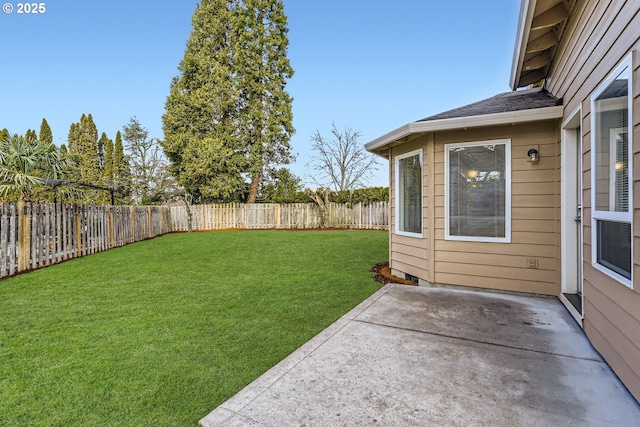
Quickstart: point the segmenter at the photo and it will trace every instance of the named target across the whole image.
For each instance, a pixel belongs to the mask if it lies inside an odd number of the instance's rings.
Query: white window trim
[[[499,139],[497,140],[475,141],[449,144],[445,144],[444,149],[445,161],[445,240],[458,241],[505,243],[511,243],[511,139]],[[450,234],[450,216],[449,212],[450,208],[449,193],[449,149],[457,147],[468,147],[492,145],[499,145],[501,144],[505,145],[505,233],[505,237],[488,237],[458,236]]]
[[[423,154],[422,149],[412,151],[395,156],[395,213],[394,217],[395,225],[395,234],[409,237],[422,238],[423,236],[423,232],[417,233],[409,232],[400,230],[400,223],[399,219],[400,213],[400,194],[399,165],[400,160],[417,155],[419,155],[419,161],[421,169],[421,215],[423,215],[424,205],[423,207],[424,187],[424,174],[422,170],[423,166]],[[424,230],[423,217],[421,220],[421,230]]]
[[[629,192],[629,212],[613,212],[596,210],[595,193],[596,177],[594,172],[596,167],[596,155],[591,155],[591,204],[592,208],[591,223],[591,234],[592,266],[599,271],[612,278],[629,288],[633,289],[634,257],[633,212],[634,208],[633,199],[633,102],[633,68],[632,53],[630,53],[608,76],[593,93],[591,97],[591,153],[595,153],[596,136],[597,132],[595,132],[596,124],[595,103],[598,96],[628,67],[629,76],[627,101],[628,105],[628,122],[627,126],[628,150]],[[631,228],[631,280],[598,263],[597,258],[598,243],[597,238],[597,220],[629,223]]]

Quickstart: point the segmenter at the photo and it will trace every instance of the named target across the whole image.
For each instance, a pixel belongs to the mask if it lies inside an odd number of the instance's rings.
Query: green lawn
[[[378,289],[368,270],[372,265],[388,259],[388,233],[381,231],[231,231],[211,233],[174,234],[97,254],[0,281],[0,426],[196,426],[198,420]]]

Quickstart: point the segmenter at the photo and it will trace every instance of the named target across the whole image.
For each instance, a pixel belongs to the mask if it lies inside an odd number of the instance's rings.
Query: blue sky
[[[295,134],[290,142],[298,160],[290,168],[307,182],[310,136],[316,129],[328,136],[333,121],[339,129],[348,127],[360,132],[363,144],[408,122],[508,91],[520,0],[283,0],[289,26],[289,57],[295,73],[286,88],[294,99],[293,106]],[[13,7],[13,13],[0,13],[0,127],[21,135],[31,128],[38,132],[42,118],[48,119],[56,145],[65,144],[70,124],[78,121],[83,113],[92,113],[100,133],[105,132],[111,139],[133,115],[149,130],[151,137],[163,138],[161,118],[171,79],[175,76],[191,29],[191,17],[197,2],[188,0],[53,0],[44,2],[46,11],[42,14],[17,14],[18,1],[8,1]],[[382,161],[370,185],[388,185],[387,161]]]

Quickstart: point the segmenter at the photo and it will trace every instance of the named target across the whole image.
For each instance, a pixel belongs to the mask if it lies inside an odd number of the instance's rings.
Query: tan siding
[[[442,132],[435,135],[434,181],[435,185],[434,200],[435,226],[434,281],[440,283],[557,295],[558,288],[559,262],[557,256],[559,241],[556,222],[559,215],[559,183],[557,143],[558,135],[555,122],[497,127],[481,130]],[[480,141],[511,138],[512,166],[512,239],[511,243],[466,242],[444,240],[444,203],[444,182],[445,178],[444,145],[448,143]],[[538,145],[542,160],[536,164],[528,163],[526,153],[530,147]],[[528,268],[529,258],[538,262],[538,269]]]
[[[606,359],[611,366],[621,377],[627,386],[636,396],[640,395],[640,365],[638,356],[640,352],[640,329],[632,327],[623,327],[619,325],[637,325],[640,320],[640,295],[633,291],[622,287],[617,283],[609,283],[607,287],[602,286],[603,282],[596,276],[597,283],[595,287],[590,281],[585,281],[585,313],[590,313],[585,318],[585,331],[597,348],[605,349]],[[619,301],[625,301],[625,307],[621,307]],[[588,274],[590,278],[594,275]]]
[[[425,281],[429,281],[429,250],[428,250],[430,231],[428,225],[429,221],[428,210],[429,205],[427,172],[429,168],[428,150],[426,150],[427,138],[423,137],[393,148],[391,152],[390,169],[390,203],[392,207],[390,213],[390,266],[396,275],[403,277],[408,274],[418,277]],[[396,222],[395,215],[395,157],[418,149],[422,149],[423,159],[423,181],[422,238],[412,237],[395,234],[395,226]]]
[[[450,274],[448,273],[436,273],[436,282],[446,284],[493,289],[518,292],[535,293],[545,295],[552,295],[557,291],[555,284],[524,280],[514,280],[509,278],[493,277],[483,277],[475,275],[471,275],[467,276],[461,273]]]

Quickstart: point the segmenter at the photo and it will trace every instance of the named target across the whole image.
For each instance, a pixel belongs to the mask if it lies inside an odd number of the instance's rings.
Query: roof
[[[510,86],[513,90],[540,82],[547,77],[556,54],[558,46],[565,32],[566,26],[577,4],[577,0],[522,0],[511,72]]]
[[[459,129],[463,129],[547,120],[562,118],[563,112],[562,99],[558,99],[542,88],[535,88],[526,90],[502,93],[490,98],[409,123],[365,144],[367,150],[384,157],[388,157],[387,149],[393,146],[401,144],[421,134],[432,132]]]
[[[502,93],[489,98],[419,120],[418,122],[461,117],[466,117],[489,114],[509,112],[557,106],[562,104],[562,99],[558,99],[547,91],[541,88],[536,88],[532,89]]]

